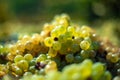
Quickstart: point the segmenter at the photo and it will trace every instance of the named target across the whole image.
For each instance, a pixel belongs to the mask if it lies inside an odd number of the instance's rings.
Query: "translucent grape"
[[[84,41],[81,41],[80,45],[81,49],[85,50],[89,49],[90,45],[91,44],[87,41],[83,40]]]
[[[28,62],[25,60],[19,60],[21,61],[17,62],[17,66],[23,70],[23,71],[27,71],[29,66]]]
[[[14,59],[15,64],[16,63],[22,60],[24,60],[24,57],[21,55],[16,55]]]
[[[36,62],[40,62],[46,60],[47,58],[45,54],[41,54],[36,58]]]
[[[61,43],[58,41],[54,41],[53,44],[53,49],[56,50],[60,50],[61,46]]]
[[[32,60],[33,58],[34,57],[30,54],[25,54],[24,57],[24,59],[28,61],[28,62]]]
[[[57,51],[52,48],[50,48],[48,52],[48,55],[52,57],[55,57],[57,55]]]
[[[73,54],[67,54],[65,57],[66,60],[69,64],[69,62],[73,62],[74,58]]]
[[[47,47],[51,47],[53,44],[53,39],[51,37],[47,37],[46,39],[45,37],[44,43]]]

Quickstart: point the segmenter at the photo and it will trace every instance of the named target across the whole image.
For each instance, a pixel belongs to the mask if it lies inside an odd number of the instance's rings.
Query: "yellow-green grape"
[[[17,62],[17,66],[24,71],[27,71],[29,66],[28,62],[25,60],[19,60],[21,61]]]
[[[22,60],[24,60],[24,57],[21,55],[16,55],[14,59],[15,64],[16,63]]]
[[[82,32],[81,30],[80,37],[82,37],[83,38],[91,36],[90,35],[90,34],[87,30],[83,30]]]
[[[67,31],[71,33],[73,36],[75,32],[75,28],[73,26],[69,26],[67,29]]]
[[[85,59],[90,57],[90,52],[87,50],[81,50],[80,55],[80,57],[81,55],[83,59],[84,58]]]
[[[14,69],[14,73],[19,76],[21,76],[23,73],[21,69],[19,67],[15,67]]]
[[[46,39],[45,37],[44,44],[48,47],[52,47],[53,43],[53,39],[51,37],[47,37]]]
[[[50,48],[48,52],[48,55],[52,57],[55,57],[57,55],[57,51],[52,48]]]
[[[51,72],[52,71],[57,71],[57,65],[55,61],[51,61],[46,65],[45,69],[45,73]]]
[[[53,44],[53,46],[52,46],[54,50],[60,50],[61,46],[61,43],[58,41],[54,41]]]
[[[33,58],[34,57],[30,54],[25,54],[24,57],[24,59],[28,61],[29,63]]]
[[[80,42],[80,45],[81,49],[85,50],[89,49],[90,45],[91,44],[87,41],[84,40]]]
[[[35,73],[35,69],[36,71],[35,66],[31,66],[30,65],[29,70],[31,73]]]
[[[58,30],[59,34],[64,34],[66,31],[66,27],[59,25],[61,26],[56,26],[57,30]]]
[[[84,40],[80,42],[80,45],[81,49],[85,50],[89,49],[90,45],[90,43],[88,41]]]
[[[99,80],[102,75],[103,74],[105,69],[104,68],[103,64],[98,62],[96,63],[92,66],[92,79],[95,80]]]
[[[45,80],[44,77],[45,76],[35,74],[35,76],[34,74],[31,78],[31,80]],[[30,78],[26,79],[27,80]]]
[[[44,54],[40,54],[36,59],[36,63],[37,62],[45,61],[47,58],[48,57]]]
[[[90,37],[85,37],[84,40],[88,41],[91,45],[92,41]]]
[[[61,34],[58,39],[61,43],[66,41],[66,35],[65,34]]]
[[[54,71],[49,73],[48,72],[46,79],[47,80],[60,80],[61,74],[62,73]],[[61,78],[61,80],[62,80],[62,79]]]
[[[33,46],[33,43],[30,41],[26,41],[24,46],[26,46],[24,47],[28,50],[32,50]]]
[[[85,60],[80,64],[78,64],[77,68],[76,66],[77,70],[76,72],[80,72],[77,74],[82,75],[80,77],[85,80],[91,75],[92,71],[92,66],[93,64],[91,60],[87,59]]]
[[[65,57],[66,61],[69,63],[70,63],[74,61],[74,57],[73,54],[67,54]]]
[[[112,78],[112,77],[109,71],[105,71],[101,77],[100,80],[111,80]]]
[[[58,29],[56,28],[52,30],[50,34],[51,37],[54,38],[59,36],[60,34]]]

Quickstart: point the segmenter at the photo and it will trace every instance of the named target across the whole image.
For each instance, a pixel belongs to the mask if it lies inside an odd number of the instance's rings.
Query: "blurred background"
[[[101,37],[106,38],[106,37],[114,44],[118,46],[120,46],[120,23],[120,1],[118,0],[0,0],[0,42],[1,44],[9,40],[17,39],[18,33],[21,34],[29,34],[37,32],[40,32],[41,29],[43,24],[47,22],[50,22],[53,18],[56,15],[64,13],[68,14],[71,18],[73,22],[82,25],[86,25],[90,26],[96,30],[96,31]]]

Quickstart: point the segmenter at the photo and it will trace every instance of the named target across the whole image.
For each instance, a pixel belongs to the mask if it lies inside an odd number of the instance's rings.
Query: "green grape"
[[[31,76],[33,74],[30,72],[25,72],[23,76]]]
[[[40,62],[46,60],[47,58],[45,54],[41,54],[36,58],[36,62]]]
[[[74,61],[74,57],[73,54],[67,54],[65,57],[66,61],[69,63]]]
[[[92,42],[90,46],[90,49],[93,50],[98,50],[100,46],[98,42]]]
[[[74,57],[74,61],[75,63],[79,63],[83,61],[83,58],[80,56],[78,55]]]
[[[34,66],[36,63],[36,58],[33,58],[29,63],[30,66]]]
[[[53,44],[53,46],[52,46],[54,50],[60,50],[61,46],[61,43],[58,41],[54,41]]]
[[[61,75],[60,72],[51,72],[51,73],[46,75],[49,76],[45,79],[48,80],[59,80]]]
[[[86,59],[84,58],[89,58],[90,55],[88,50],[81,50],[80,55],[81,57],[82,55],[82,59],[83,58]]]
[[[77,44],[73,43],[70,48],[71,48],[71,52],[74,53],[78,52],[79,50],[80,52],[80,48],[79,44]]]
[[[105,71],[101,77],[100,80],[111,80],[112,79],[111,75],[109,71]]]
[[[28,61],[28,62],[32,60],[33,58],[34,57],[30,54],[25,54],[24,57],[24,59]]]
[[[59,34],[64,34],[66,31],[66,27],[59,25],[61,26],[56,26],[56,27],[59,32]]]
[[[60,42],[65,42],[66,40],[66,35],[65,34],[61,34],[58,39]]]
[[[102,75],[104,71],[104,67],[103,64],[98,62],[99,63],[95,63],[92,67],[92,79],[95,80],[99,80]]]
[[[90,45],[91,44],[87,41],[84,40],[80,42],[80,45],[81,49],[85,50],[89,49]]]
[[[46,39],[45,37],[44,43],[47,47],[51,47],[53,44],[53,39],[51,37],[47,37]]]
[[[56,28],[52,30],[50,34],[50,35],[52,38],[57,37],[61,34],[59,33],[58,28],[57,30]]]
[[[22,60],[24,60],[24,57],[21,55],[16,55],[14,59],[15,64],[16,63]]]
[[[48,74],[48,73],[53,71],[57,71],[57,65],[55,61],[50,61],[45,67],[45,73]]]
[[[91,45],[92,41],[90,37],[85,37],[84,40],[88,41]]]
[[[15,67],[14,70],[15,74],[20,76],[21,75],[23,74],[22,70],[18,67]]]
[[[66,32],[65,35],[67,40],[71,40],[73,35],[72,34],[71,32]]]
[[[82,31],[81,32],[80,37],[85,38],[85,37],[89,37],[90,35],[90,33],[88,31],[84,30]]]
[[[34,75],[30,78],[32,78],[32,80],[44,80],[44,77],[41,75]]]
[[[29,66],[28,62],[25,60],[20,60],[22,61],[17,62],[17,66],[23,70],[23,71],[27,71]]]
[[[31,66],[30,65],[29,70],[31,73],[35,73],[35,69],[36,71],[35,66]]]
[[[52,57],[55,57],[57,55],[57,51],[52,48],[50,48],[48,52],[48,55]]]

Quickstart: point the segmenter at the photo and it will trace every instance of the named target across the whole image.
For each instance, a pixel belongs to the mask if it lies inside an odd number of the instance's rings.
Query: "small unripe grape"
[[[53,44],[53,49],[56,50],[60,50],[61,46],[61,43],[58,41],[54,41]]]
[[[17,66],[23,70],[23,71],[27,71],[29,66],[28,62],[25,60],[20,60],[22,61],[17,62]]]
[[[40,62],[46,60],[47,58],[45,54],[41,54],[36,58],[36,62]]]
[[[30,54],[25,54],[24,57],[24,59],[28,61],[28,62],[32,60],[33,58],[34,57]]]
[[[24,60],[24,57],[21,55],[16,55],[14,59],[15,64],[16,63],[22,60]]]
[[[45,69],[45,73],[47,73],[53,71],[57,71],[57,66],[56,62],[52,61],[51,61],[46,65]]]
[[[90,34],[88,31],[84,30],[83,30],[80,35],[80,37],[85,38],[85,37],[89,37],[90,35]]]
[[[52,57],[55,57],[57,55],[57,51],[51,48],[50,48],[48,52],[48,55]]]
[[[73,54],[67,54],[65,57],[66,60],[69,64],[69,62],[73,62],[74,61],[74,57]]]
[[[46,39],[45,37],[44,43],[47,47],[51,47],[53,44],[53,39],[51,37],[47,37]]]
[[[22,70],[18,67],[15,67],[14,70],[15,74],[19,75],[19,76],[23,74]]]
[[[89,49],[90,45],[91,44],[87,41],[84,40],[80,42],[80,45],[81,49],[85,50]]]
[[[71,26],[67,28],[67,31],[72,33],[72,36],[75,32],[75,28]]]

